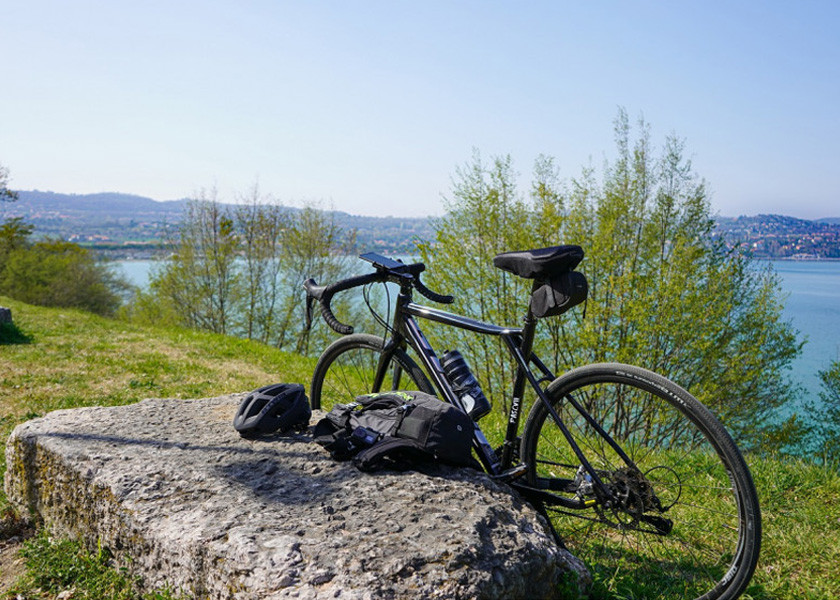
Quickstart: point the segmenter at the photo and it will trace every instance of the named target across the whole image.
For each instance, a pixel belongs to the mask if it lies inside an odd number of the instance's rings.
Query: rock
[[[0,307],[0,324],[7,323],[12,323],[12,313],[10,308]]]
[[[576,581],[585,588],[590,578],[580,561],[555,545],[537,513],[510,489],[473,470],[426,466],[423,471],[362,473],[347,463],[338,463],[305,435],[272,436],[256,441],[243,440],[230,424],[241,395],[189,401],[155,399],[128,406],[58,411],[16,427],[7,444],[6,492],[14,506],[57,532],[109,548],[118,563],[141,577],[143,590],[167,587],[195,597],[216,599],[283,598],[525,598],[556,597],[558,582]]]

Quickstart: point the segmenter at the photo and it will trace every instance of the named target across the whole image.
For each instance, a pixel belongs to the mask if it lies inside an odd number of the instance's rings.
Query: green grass
[[[86,406],[111,406],[128,404],[147,398],[196,398],[248,391],[269,383],[284,381],[308,384],[315,361],[250,341],[178,328],[139,326],[74,310],[37,307],[0,297],[0,305],[12,308],[14,325],[0,331],[0,432],[5,440],[15,425],[53,410]],[[0,491],[0,511],[7,505],[5,495]],[[0,452],[0,475],[5,469],[4,457]]]
[[[134,578],[123,571],[113,568],[110,563],[110,553],[100,546],[95,552],[90,552],[78,541],[51,538],[47,531],[43,530],[25,543],[21,551],[27,562],[26,571],[6,594],[9,598],[48,599],[56,597],[63,592],[71,598],[95,600],[103,599],[116,600],[174,600],[179,597],[168,590],[164,590],[141,595],[137,593]]]
[[[140,326],[70,310],[33,307],[0,296],[0,305],[12,307],[15,326],[0,329],[0,434],[5,438],[16,424],[56,409],[96,405],[122,405],[150,397],[193,398],[246,391],[274,381],[299,381],[307,385],[316,361],[251,342],[189,330]],[[840,577],[835,566],[840,563],[840,474],[834,469],[788,459],[748,457],[762,504],[764,535],[762,553],[755,577],[745,597],[754,600],[830,599],[840,596]],[[111,583],[111,577],[126,576],[106,567],[109,563],[106,551],[89,552],[64,540],[53,540],[42,531],[26,549],[29,572],[9,597],[54,598],[59,589],[76,586],[78,598],[134,598],[127,589]],[[36,573],[49,571],[44,564],[55,564],[57,571],[71,577],[55,584],[33,578]],[[481,424],[500,431],[503,420],[494,416],[483,419]],[[68,566],[62,559],[95,566],[87,571]],[[6,498],[0,491],[0,515],[8,508]],[[6,468],[0,453],[0,476]]]

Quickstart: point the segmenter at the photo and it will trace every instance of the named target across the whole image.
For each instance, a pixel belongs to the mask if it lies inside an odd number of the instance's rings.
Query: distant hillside
[[[166,228],[179,222],[187,200],[157,201],[139,196],[115,193],[77,195],[35,191],[20,191],[18,203],[0,203],[0,220],[18,215],[35,226],[37,236],[55,236],[100,248],[125,248],[127,243],[135,255],[139,248],[159,245],[163,241]],[[779,215],[718,217],[716,234],[724,239],[728,246],[748,249],[758,258],[809,258],[813,259],[840,258],[840,216],[812,221]],[[430,240],[434,234],[429,218],[368,217],[335,212],[336,221],[344,230],[356,230],[359,248],[399,254],[412,253],[416,240]]]
[[[36,227],[36,235],[59,237],[81,243],[102,246],[115,245],[119,246],[129,243],[159,244],[164,240],[166,227],[179,223],[187,200],[157,201],[142,196],[114,193],[78,195],[36,191],[20,191],[18,202],[0,204],[0,219],[19,216]],[[356,230],[359,247],[397,253],[411,252],[416,239],[428,239],[432,234],[429,220],[423,218],[365,217],[335,211],[336,222],[345,230]]]
[[[179,222],[186,200],[159,202],[139,196],[114,193],[75,195],[36,191],[20,191],[18,201],[0,206],[0,217],[21,217],[35,226],[35,235],[57,237],[83,243],[112,243],[121,244],[128,241],[158,243],[162,240],[166,226]]]
[[[730,247],[740,247],[750,250],[755,258],[840,259],[840,218],[821,219],[817,221],[813,221],[778,215],[759,215],[757,216],[742,216],[735,218],[721,217],[717,219],[717,235],[721,236]]]

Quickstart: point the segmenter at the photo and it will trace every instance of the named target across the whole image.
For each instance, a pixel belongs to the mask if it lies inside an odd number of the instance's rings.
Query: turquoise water
[[[818,372],[829,368],[831,361],[840,360],[840,261],[772,261],[773,267],[782,279],[782,287],[788,295],[783,312],[806,341],[801,356],[793,364],[793,376],[805,389],[806,397],[818,400],[821,387]]]
[[[141,288],[145,288],[148,285],[151,268],[155,261],[145,260],[120,260],[113,263],[116,269],[127,278],[129,282]]]
[[[788,294],[784,314],[807,341],[801,356],[793,365],[792,377],[803,386],[807,398],[818,400],[821,386],[818,375],[818,371],[827,369],[832,360],[840,360],[840,261],[812,262],[800,261],[773,261],[772,265],[781,278],[783,290]],[[118,261],[116,264],[131,282],[143,288],[147,284],[153,261]]]

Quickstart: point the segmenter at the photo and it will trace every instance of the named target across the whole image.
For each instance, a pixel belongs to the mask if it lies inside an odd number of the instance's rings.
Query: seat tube
[[[527,380],[524,368],[519,365],[515,377],[506,433],[502,452],[501,463],[503,469],[509,468],[513,460],[514,453],[517,449],[517,436],[521,414],[521,407]],[[529,307],[524,322],[519,348],[527,366],[532,351],[537,321]],[[511,345],[513,341],[509,341],[507,345]]]

